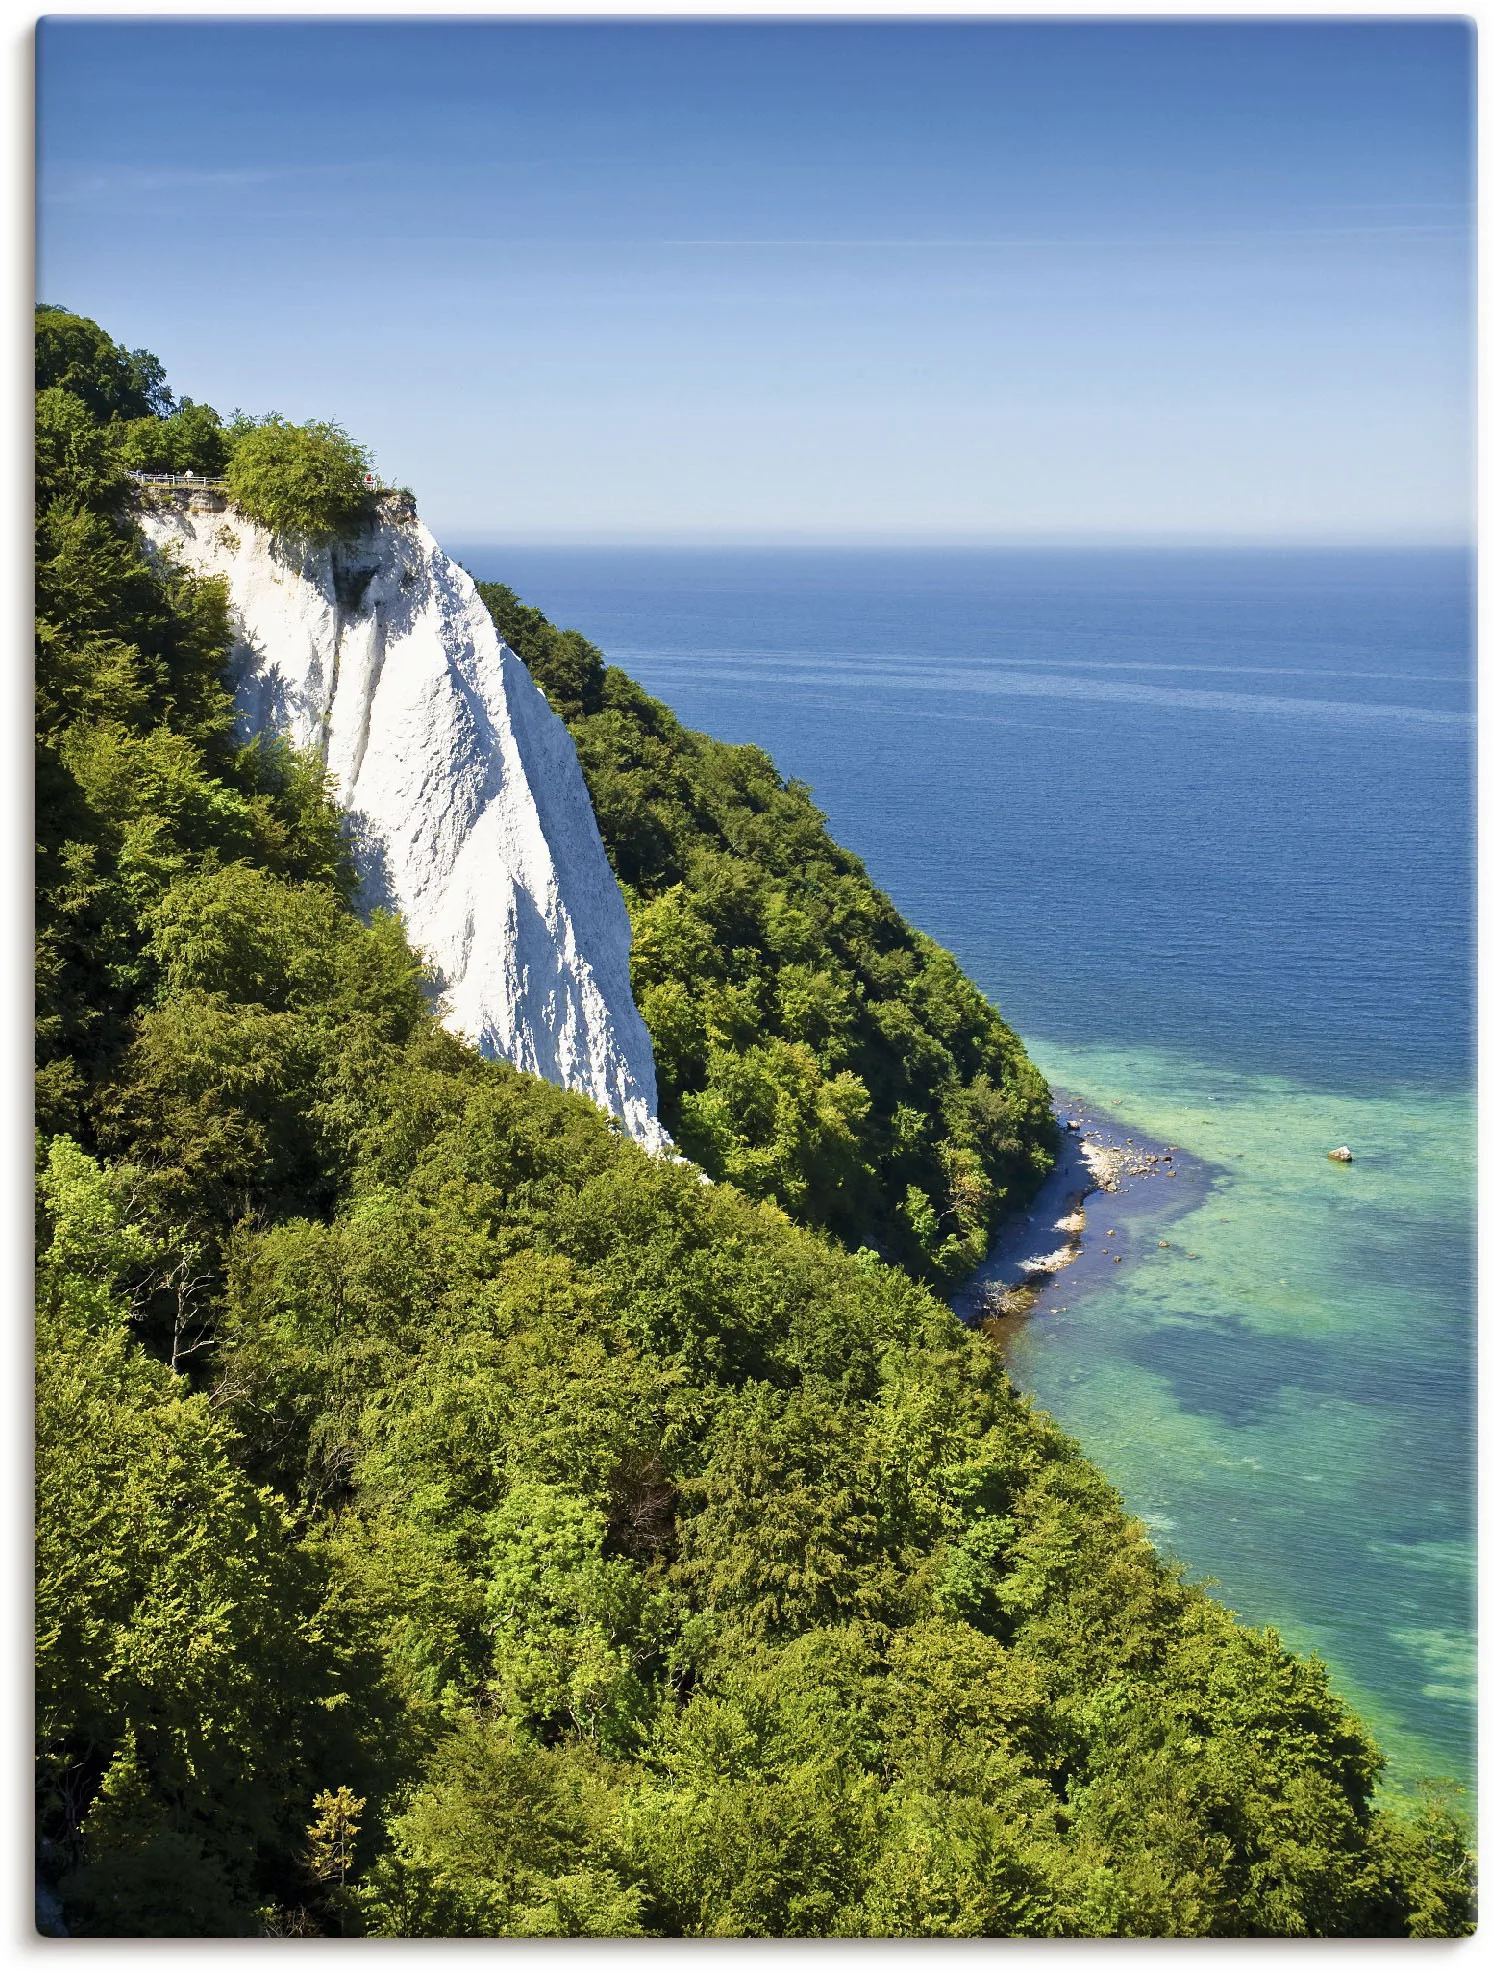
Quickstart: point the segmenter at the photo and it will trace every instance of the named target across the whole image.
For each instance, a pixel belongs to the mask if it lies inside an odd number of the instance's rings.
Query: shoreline
[[[1144,1225],[1159,1230],[1199,1205],[1220,1169],[1175,1144],[1160,1142],[1074,1092],[1054,1087],[1053,1103],[1061,1134],[1057,1166],[1027,1207],[998,1228],[985,1259],[949,1299],[958,1318],[1001,1341],[1054,1305],[1060,1287],[1066,1301],[1104,1285],[1116,1265],[1134,1264],[1148,1248],[1139,1235]],[[1150,1241],[1150,1249],[1173,1244],[1164,1234]]]

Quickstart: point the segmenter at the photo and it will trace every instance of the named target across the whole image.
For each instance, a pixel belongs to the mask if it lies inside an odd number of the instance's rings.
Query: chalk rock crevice
[[[361,885],[359,907],[396,909],[438,978],[444,1022],[490,1054],[585,1094],[619,1118],[631,1137],[658,1151],[670,1143],[659,1122],[651,1042],[631,996],[629,916],[602,844],[572,739],[517,656],[502,642],[472,582],[408,510],[386,504],[377,523],[356,540],[321,548],[272,535],[238,512],[165,502],[146,506],[140,518],[147,540],[197,574],[226,578],[238,640],[229,662],[242,735],[276,732],[324,760],[346,811]]]

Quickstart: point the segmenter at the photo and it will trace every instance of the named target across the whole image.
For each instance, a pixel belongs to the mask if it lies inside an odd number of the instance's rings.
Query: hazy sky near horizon
[[[1456,19],[821,23],[108,19],[56,16],[39,27],[39,292],[161,356],[175,389],[219,407],[335,418],[372,447],[385,477],[414,485],[432,527],[455,540],[1201,538],[1419,542],[1467,538],[1471,507],[1470,30]]]

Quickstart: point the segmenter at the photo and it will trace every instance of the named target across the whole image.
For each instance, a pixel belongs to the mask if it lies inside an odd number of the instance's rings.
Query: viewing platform
[[[226,489],[227,481],[225,477],[196,474],[189,470],[181,472],[130,470],[128,476],[134,481],[143,485],[216,491],[220,492]]]

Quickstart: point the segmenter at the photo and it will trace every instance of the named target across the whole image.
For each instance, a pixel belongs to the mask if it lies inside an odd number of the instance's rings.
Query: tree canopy
[[[299,534],[321,542],[356,530],[369,516],[371,504],[365,482],[370,455],[334,423],[313,421],[299,426],[273,414],[237,432],[227,470],[228,496],[243,512],[274,532]]]
[[[133,419],[168,414],[174,402],[160,361],[145,349],[129,351],[116,344],[96,322],[57,306],[43,303],[36,311],[36,387],[38,392],[60,387],[79,399],[93,417],[100,420]]]
[[[168,415],[130,420],[120,435],[117,450],[122,463],[134,470],[192,472],[205,478],[222,475],[233,452],[235,436],[212,407],[186,398]]]

